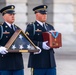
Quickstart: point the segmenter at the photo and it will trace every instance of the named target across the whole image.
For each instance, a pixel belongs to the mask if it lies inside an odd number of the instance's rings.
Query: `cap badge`
[[[46,9],[46,6],[44,6],[44,9]]]
[[[14,6],[11,6],[11,9],[14,9]]]

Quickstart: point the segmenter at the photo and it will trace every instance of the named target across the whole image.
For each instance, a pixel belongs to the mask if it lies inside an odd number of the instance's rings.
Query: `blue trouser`
[[[22,69],[20,70],[13,70],[15,71],[11,70],[10,71],[4,70],[0,70],[0,75],[24,75],[24,70]]]
[[[53,68],[49,69],[34,69],[33,71],[33,75],[56,75],[56,68]]]

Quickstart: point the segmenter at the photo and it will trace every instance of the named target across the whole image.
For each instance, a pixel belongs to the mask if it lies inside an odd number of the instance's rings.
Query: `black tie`
[[[11,29],[13,30],[13,25],[11,25]]]
[[[45,26],[45,24],[43,24],[44,29],[46,29]]]

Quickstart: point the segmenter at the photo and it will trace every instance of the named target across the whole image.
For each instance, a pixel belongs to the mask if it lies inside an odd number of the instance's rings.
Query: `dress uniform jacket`
[[[19,69],[23,69],[23,59],[22,59],[22,54],[21,53],[7,53],[8,54],[2,55],[2,54],[0,54],[0,70],[19,70]],[[18,29],[18,27],[14,25],[14,30],[10,28],[5,22],[3,23],[2,28],[3,28],[3,32],[6,32],[6,31],[9,32],[8,34],[3,34],[2,38],[0,39],[0,46],[5,46],[5,45],[11,37],[17,28]],[[1,28],[0,29],[1,29]],[[1,31],[1,30],[0,30]]]
[[[29,58],[28,67],[34,68],[38,69],[36,68],[51,68],[56,67],[56,65],[54,55],[54,51],[51,47],[49,50],[44,50],[42,47],[43,38],[42,34],[43,32],[47,32],[51,30],[54,30],[53,26],[46,23],[44,24],[46,24],[44,29],[36,20],[34,23],[30,24],[28,24],[26,29],[26,33],[29,37],[34,43],[35,45],[40,47],[42,51],[40,54],[36,54],[30,53]]]

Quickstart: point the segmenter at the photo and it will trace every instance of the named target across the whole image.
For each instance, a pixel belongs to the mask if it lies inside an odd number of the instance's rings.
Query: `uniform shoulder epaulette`
[[[45,24],[49,24],[49,25],[51,24],[47,23]]]
[[[35,23],[33,22],[29,23],[31,24]]]
[[[52,25],[53,24],[45,23],[48,25]]]
[[[15,24],[14,24],[17,28],[19,26]]]
[[[45,23],[46,25],[50,25],[51,24]]]
[[[35,22],[30,22],[32,23],[28,23],[28,25],[31,25]]]
[[[18,25],[14,24],[16,26],[14,27],[20,29],[20,27]]]

